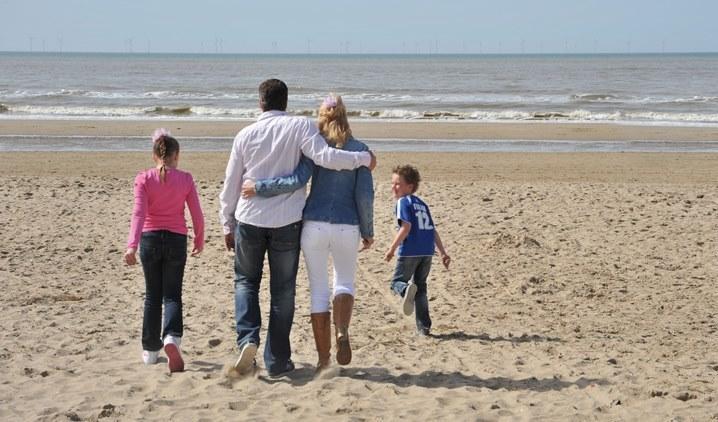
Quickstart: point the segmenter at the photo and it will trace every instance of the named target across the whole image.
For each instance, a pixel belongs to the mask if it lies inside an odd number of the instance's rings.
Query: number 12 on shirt
[[[431,230],[434,228],[429,217],[429,216],[426,211],[417,211],[415,214],[418,224],[420,230]]]

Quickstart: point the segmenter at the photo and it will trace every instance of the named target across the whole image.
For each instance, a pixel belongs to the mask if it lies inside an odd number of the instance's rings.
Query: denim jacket
[[[263,179],[256,181],[255,188],[257,195],[266,197],[291,192],[304,186],[312,176],[312,184],[303,213],[303,220],[308,221],[319,221],[337,224],[359,225],[361,238],[373,238],[373,208],[374,192],[371,171],[366,167],[361,167],[355,170],[331,170],[315,165],[313,161],[303,155],[300,162],[292,175],[282,177]],[[368,151],[367,146],[361,142],[350,137],[342,148],[347,151]]]

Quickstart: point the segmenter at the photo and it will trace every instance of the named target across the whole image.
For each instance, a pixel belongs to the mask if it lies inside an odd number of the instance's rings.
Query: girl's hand
[[[361,243],[362,241],[362,246],[359,250],[359,252],[363,251],[364,250],[370,249],[374,242],[374,239],[372,238],[362,238]]]
[[[124,256],[124,260],[127,265],[134,265],[137,263],[136,254],[136,248],[128,248],[125,253]]]
[[[202,251],[203,251],[203,247],[196,247],[196,246],[192,249],[191,256],[192,257],[199,257]]]
[[[245,180],[242,186],[241,192],[241,196],[244,198],[250,198],[256,195],[255,182],[252,180]]]
[[[390,249],[385,253],[384,261],[385,260],[386,262],[390,262],[394,256],[394,250]]]

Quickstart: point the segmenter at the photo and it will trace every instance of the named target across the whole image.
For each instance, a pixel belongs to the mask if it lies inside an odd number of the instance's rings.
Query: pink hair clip
[[[337,99],[331,96],[327,96],[323,101],[322,105],[328,108],[333,108],[337,106]]]
[[[161,138],[165,136],[171,136],[171,135],[170,131],[164,128],[158,128],[153,132],[152,139],[153,144],[159,140]]]

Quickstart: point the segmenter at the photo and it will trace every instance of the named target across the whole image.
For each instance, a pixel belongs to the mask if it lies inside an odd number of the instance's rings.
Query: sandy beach
[[[231,259],[226,255],[216,212],[227,154],[186,152],[179,166],[194,173],[207,221],[207,247],[200,258],[188,259],[184,281],[185,373],[168,374],[165,361],[148,367],[141,363],[140,327],[144,288],[140,266],[127,267],[122,262],[132,206],[132,180],[137,171],[153,165],[148,153],[0,153],[1,218],[0,277],[4,286],[0,295],[0,420],[18,420],[346,420],[718,420],[718,328],[717,309],[718,157],[714,154],[644,153],[537,154],[517,153],[380,153],[375,173],[375,247],[360,255],[355,312],[350,330],[354,352],[353,362],[314,378],[315,348],[310,326],[306,272],[301,264],[298,277],[297,309],[292,336],[296,372],[274,381],[264,371],[240,380],[226,377],[226,368],[236,357]],[[418,194],[428,203],[453,263],[449,271],[436,264],[429,279],[429,296],[434,327],[428,339],[415,336],[413,317],[405,317],[388,284],[394,265],[381,259],[394,231],[389,181],[393,165],[410,162],[420,168],[424,181]],[[633,139],[718,140],[716,128],[525,123],[511,124],[418,123],[390,125],[352,124],[357,137],[515,139]],[[146,135],[162,123],[111,121],[1,121],[0,134],[67,134]],[[181,143],[183,136],[234,136],[240,123],[170,122]],[[268,295],[264,289],[261,298],[266,330]]]

